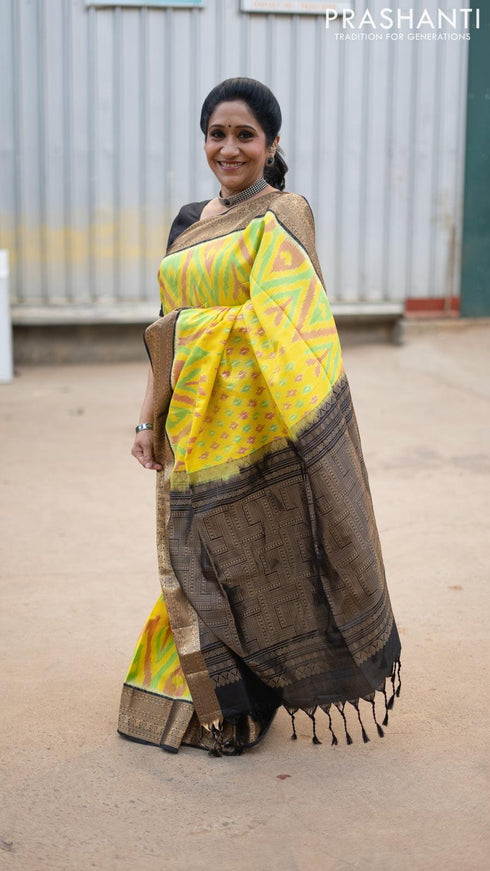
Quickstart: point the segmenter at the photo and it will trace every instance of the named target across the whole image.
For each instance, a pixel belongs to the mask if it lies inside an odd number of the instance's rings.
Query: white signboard
[[[315,15],[324,15],[327,9],[341,13],[347,10],[352,10],[354,6],[353,0],[333,0],[333,3],[328,0],[241,0],[241,10],[245,12],[260,13],[314,14]]]
[[[134,7],[159,7],[163,8],[168,7],[184,8],[195,7],[205,7],[205,0],[85,0],[85,6],[111,7],[115,6]]]

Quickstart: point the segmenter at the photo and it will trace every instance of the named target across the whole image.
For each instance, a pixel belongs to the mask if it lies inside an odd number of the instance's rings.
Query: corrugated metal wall
[[[82,0],[0,0],[1,75],[2,109],[0,121],[1,204],[0,247],[10,248],[14,318],[22,321],[22,311],[37,320],[84,305],[95,319],[123,311],[154,311],[157,297],[156,274],[171,219],[182,203],[215,195],[217,185],[205,162],[198,123],[201,101],[214,83],[230,75],[248,75],[265,81],[275,91],[284,112],[282,143],[289,163],[288,188],[307,195],[316,214],[318,250],[333,301],[401,301],[408,297],[450,296],[458,294],[466,85],[467,41],[338,41],[338,25],[326,29],[323,17],[303,15],[261,15],[241,13],[238,0],[208,0],[206,9],[88,9]],[[356,10],[380,11],[382,0],[356,0]],[[424,9],[446,8],[439,0],[424,0]]]

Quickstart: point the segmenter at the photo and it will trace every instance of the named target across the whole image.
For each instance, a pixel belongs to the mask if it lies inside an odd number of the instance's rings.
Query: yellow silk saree
[[[298,195],[273,191],[236,206],[223,215],[195,222],[174,239],[160,267],[162,316],[145,331],[154,374],[155,454],[164,469],[157,473],[157,543],[162,593],[142,632],[122,691],[119,732],[176,752],[182,743],[220,754],[237,754],[261,740],[280,705],[290,713],[295,738],[294,714],[301,708],[312,720],[314,741],[319,743],[314,715],[323,712],[334,744],[340,726],[351,744],[345,713],[347,703],[354,707],[363,741],[370,740],[360,712],[366,710],[380,736],[379,704],[384,726],[400,686],[400,642],[389,599],[366,470],[338,338],[315,251],[314,226],[309,204]]]

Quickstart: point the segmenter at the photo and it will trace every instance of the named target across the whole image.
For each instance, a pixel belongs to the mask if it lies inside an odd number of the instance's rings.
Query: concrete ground
[[[313,745],[307,716],[297,717],[299,741],[290,741],[290,719],[282,710],[262,744],[240,757],[216,759],[189,747],[175,755],[124,740],[115,732],[120,689],[138,634],[159,592],[154,543],[153,476],[128,455],[145,379],[145,364],[21,369],[13,384],[0,387],[2,442],[1,636],[3,651],[1,736],[3,806],[0,825],[0,867],[14,871],[84,871],[88,869],[197,871],[478,871],[488,866],[488,632],[484,622],[489,603],[490,397],[489,363],[490,327],[457,323],[450,328],[410,330],[406,344],[346,347],[345,356],[368,465],[393,604],[403,643],[402,691],[384,738],[363,744],[354,726],[355,744],[330,747],[325,719],[318,718],[321,746]]]

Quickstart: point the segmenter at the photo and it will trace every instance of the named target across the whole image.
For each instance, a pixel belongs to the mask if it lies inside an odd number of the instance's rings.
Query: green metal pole
[[[474,14],[471,20],[468,67],[465,176],[460,312],[467,317],[490,316],[490,10],[486,2],[480,10],[480,28],[476,30]]]

